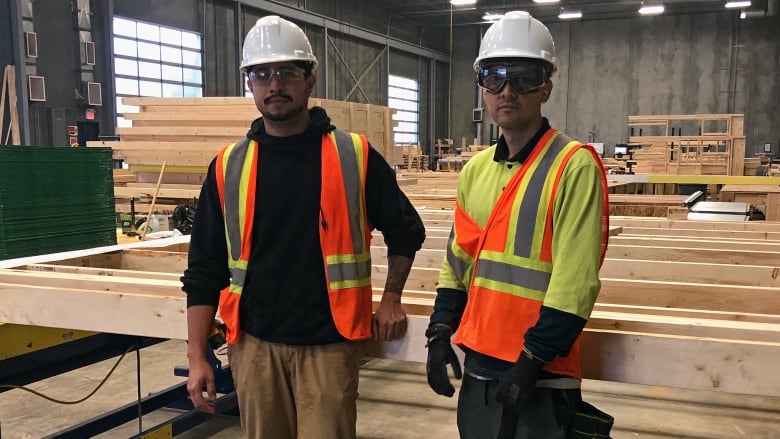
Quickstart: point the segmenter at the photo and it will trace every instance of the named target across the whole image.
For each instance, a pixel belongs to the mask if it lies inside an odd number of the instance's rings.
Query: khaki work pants
[[[229,361],[237,393],[242,427],[248,439],[356,439],[356,404],[358,385],[359,355],[356,343],[346,342],[316,346],[300,346],[269,343],[244,333],[239,343],[230,346],[228,350]]]

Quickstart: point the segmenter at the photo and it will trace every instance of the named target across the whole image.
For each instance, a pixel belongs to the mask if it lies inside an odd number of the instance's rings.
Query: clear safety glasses
[[[542,88],[547,78],[547,73],[544,68],[536,66],[489,66],[481,69],[478,73],[477,84],[492,94],[499,94],[508,82],[511,88],[516,92],[520,94],[526,94]]]
[[[304,79],[305,75],[305,71],[299,68],[293,67],[281,67],[277,68],[258,68],[247,73],[247,77],[252,80],[255,85],[266,86],[270,84],[273,76],[276,76],[279,81],[283,83],[285,82],[298,81]]]

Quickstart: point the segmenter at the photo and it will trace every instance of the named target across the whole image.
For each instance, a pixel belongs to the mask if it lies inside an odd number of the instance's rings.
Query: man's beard
[[[301,112],[306,110],[306,105],[300,105],[300,106],[292,108],[286,111],[280,112],[262,111],[263,117],[271,121],[280,122],[289,120]]]

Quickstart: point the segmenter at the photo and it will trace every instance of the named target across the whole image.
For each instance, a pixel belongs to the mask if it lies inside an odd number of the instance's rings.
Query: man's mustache
[[[288,100],[288,101],[292,101],[292,99],[290,96],[282,94],[276,94],[266,98],[263,102],[267,104],[271,99],[280,98],[282,98]]]

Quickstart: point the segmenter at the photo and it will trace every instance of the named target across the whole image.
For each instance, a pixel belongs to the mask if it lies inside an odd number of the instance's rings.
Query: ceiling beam
[[[430,49],[368,30],[340,21],[307,11],[266,0],[234,0],[246,6],[259,9],[295,20],[344,34],[352,36],[371,42],[390,47],[397,50],[450,64],[450,57],[445,53]]]

